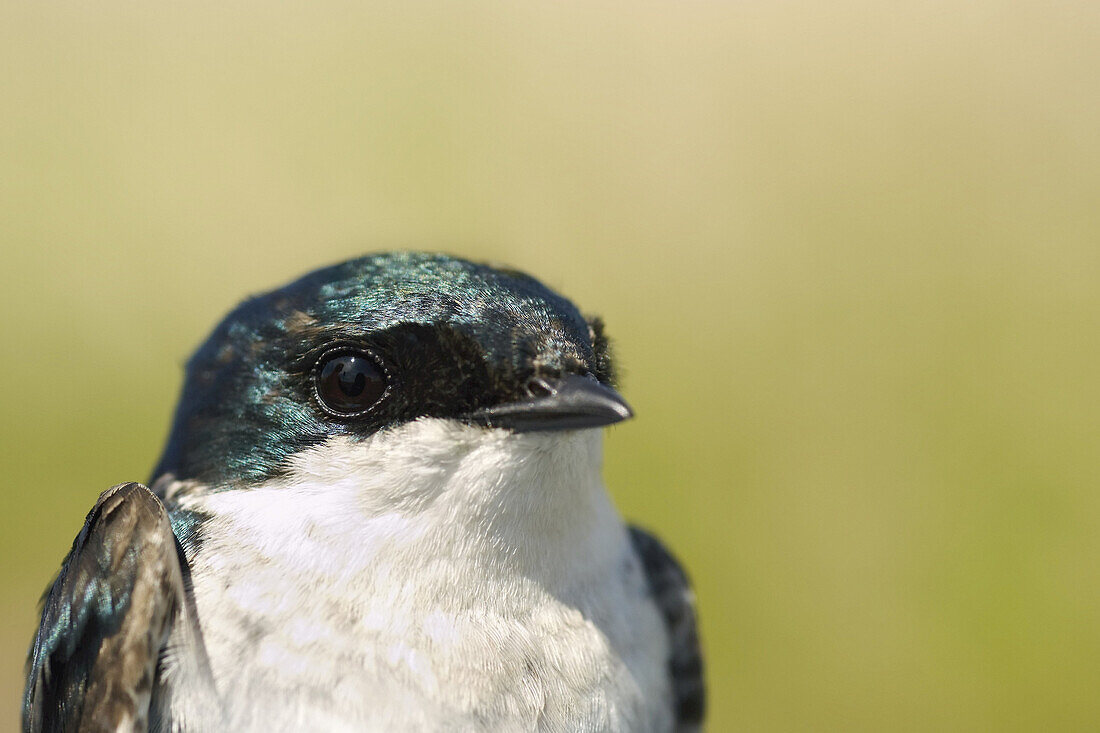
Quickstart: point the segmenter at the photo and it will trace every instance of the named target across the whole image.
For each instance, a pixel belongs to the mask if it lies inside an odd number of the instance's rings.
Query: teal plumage
[[[606,338],[591,340],[592,327],[573,304],[526,275],[435,254],[385,253],[356,259],[316,271],[276,291],[247,300],[227,316],[187,363],[187,378],[165,453],[153,477],[168,473],[217,485],[263,480],[273,474],[288,456],[335,434],[367,435],[386,425],[423,416],[454,417],[477,408],[519,397],[524,382],[537,373],[589,372],[608,385],[612,379]],[[393,375],[407,383],[385,411],[366,420],[334,423],[316,410],[309,394],[309,371],[318,352],[336,343],[356,344],[397,353],[408,363],[394,364]],[[431,384],[414,382],[420,374],[431,379]],[[407,348],[387,349],[395,342],[406,342]]]

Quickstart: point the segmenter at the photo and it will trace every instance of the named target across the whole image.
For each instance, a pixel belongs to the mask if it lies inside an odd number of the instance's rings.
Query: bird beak
[[[616,391],[588,377],[577,375],[567,375],[560,378],[539,378],[536,383],[540,395],[527,400],[497,405],[479,410],[467,416],[472,423],[488,427],[509,429],[517,432],[551,431],[601,427],[623,421],[633,416],[633,411]]]

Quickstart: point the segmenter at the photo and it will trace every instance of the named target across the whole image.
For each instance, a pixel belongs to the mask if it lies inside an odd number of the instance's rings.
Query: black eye
[[[332,412],[344,415],[351,415],[364,412],[380,400],[386,391],[387,381],[384,373],[369,355],[358,352],[349,352],[326,357],[321,363],[316,373],[316,394],[323,405]]]

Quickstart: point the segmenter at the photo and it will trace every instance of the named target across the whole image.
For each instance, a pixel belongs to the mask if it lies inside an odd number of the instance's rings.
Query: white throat
[[[421,419],[374,435],[365,440],[333,438],[294,457],[285,474],[256,487],[201,496],[196,507],[231,525],[216,533],[254,546],[261,554],[287,562],[305,572],[341,575],[340,581],[355,583],[382,577],[391,569],[407,576],[414,568],[435,562],[493,573],[520,574],[550,585],[577,581],[578,563],[587,564],[618,546],[622,527],[601,480],[602,430],[520,434],[468,426],[449,420]]]

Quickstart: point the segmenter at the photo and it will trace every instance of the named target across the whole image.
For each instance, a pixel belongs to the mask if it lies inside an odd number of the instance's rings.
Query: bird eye
[[[334,413],[341,415],[353,415],[366,411],[383,397],[387,386],[386,375],[369,355],[359,352],[350,352],[329,356],[321,361],[315,377],[316,394],[323,406]]]

